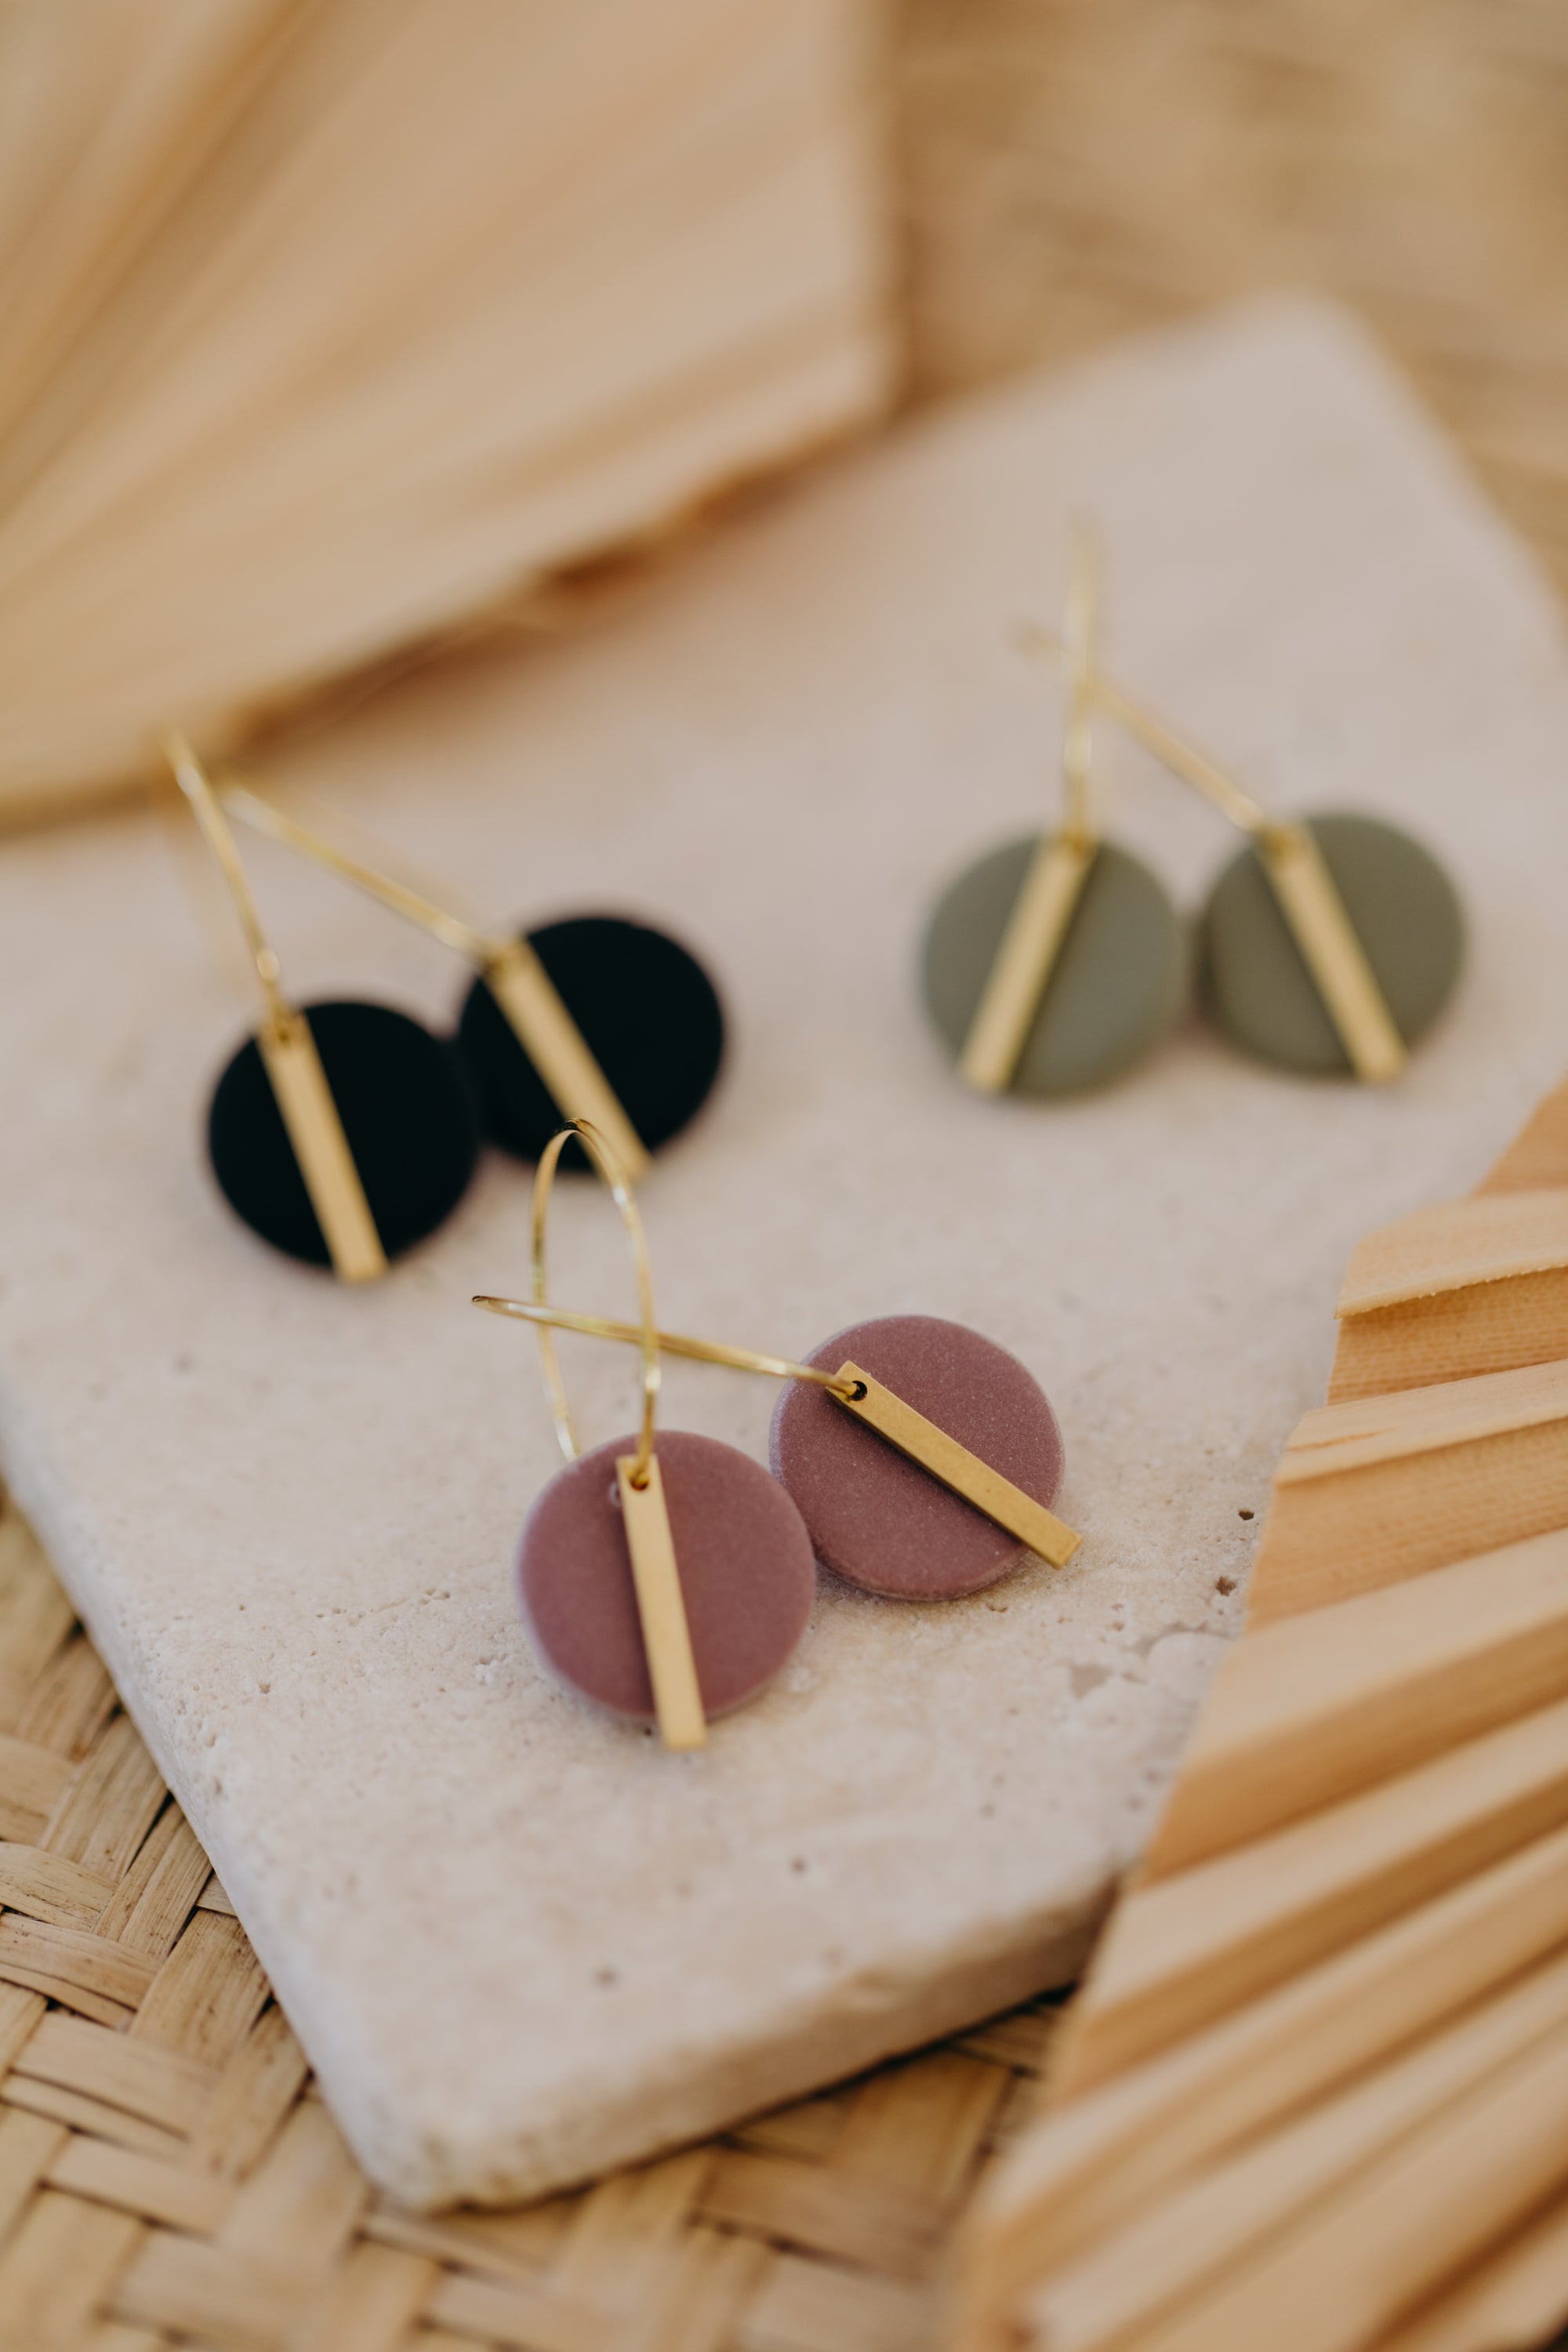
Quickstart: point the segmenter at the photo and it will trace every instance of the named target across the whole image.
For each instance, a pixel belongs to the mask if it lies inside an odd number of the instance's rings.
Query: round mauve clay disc
[[[810,1538],[792,1499],[760,1465],[729,1445],[691,1433],[659,1434],[657,1450],[701,1697],[709,1718],[723,1715],[755,1696],[783,1668],[804,1634],[814,1600],[816,1575]],[[652,1690],[639,1623],[616,1479],[616,1459],[635,1451],[636,1439],[626,1437],[596,1448],[563,1469],[541,1494],[524,1526],[517,1568],[523,1616],[548,1664],[572,1687],[617,1713],[646,1722],[655,1719]]]
[[[773,1471],[796,1503],[818,1559],[845,1579],[870,1591],[905,1600],[945,1600],[977,1591],[1006,1575],[1027,1555],[1017,1540],[853,1416],[824,1389],[797,1381],[787,1386],[773,1414],[770,1447]],[[1038,1502],[1049,1507],[1058,1494],[1064,1462],[1060,1431],[1048,1402],[1028,1370],[1007,1351],[966,1328],[937,1318],[907,1315],[864,1322],[832,1336],[806,1361],[827,1370],[851,1360]]]

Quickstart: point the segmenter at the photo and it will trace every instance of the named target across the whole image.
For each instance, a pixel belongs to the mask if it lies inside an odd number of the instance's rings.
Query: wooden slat
[[[973,2326],[982,2333],[1006,2313],[1018,2292],[1198,2166],[1225,2154],[1434,2028],[1568,1942],[1568,1830],[1560,1830],[1165,2051],[1087,2092],[1063,2099],[1040,2119],[975,2201],[958,2249]]]
[[[1277,1472],[1274,1496],[1255,1564],[1248,1626],[1350,1597],[1568,1524],[1568,1363],[1552,1363],[1321,1408],[1298,1424]]]
[[[1558,1531],[1321,1609],[1262,1625],[1224,1658],[1144,1865],[1145,1877],[1162,1876],[1268,1832],[1568,1694],[1568,1530]]]
[[[1458,2274],[1520,2224],[1568,2177],[1568,2031],[1563,2031],[1443,2110],[1437,2121],[1351,2177],[1250,2262],[1169,2321],[1140,2331],[1141,2352],[1254,2352],[1262,2341],[1274,2352],[1345,2352],[1377,2340],[1434,2283]]]
[[[1027,2301],[1028,2324],[1058,2352],[1098,2352],[1150,2325],[1244,2264],[1258,2250],[1363,2170],[1396,2150],[1475,2088],[1568,2032],[1568,1958],[1560,1958],[1260,2141],[1202,2169],[1055,2273]]]
[[[1568,1270],[1555,1269],[1492,1282],[1366,1313],[1341,1324],[1328,1391],[1331,1404],[1568,1359]]]
[[[1415,1212],[1367,1235],[1352,1251],[1336,1307],[1340,1318],[1352,1318],[1398,1304],[1429,1300],[1448,1292],[1549,1270],[1568,1270],[1568,1186],[1533,1192],[1483,1193]]]
[[[1465,1744],[1411,1771],[1254,1843],[1134,1890],[1115,1915],[1095,1960],[1083,2021],[1066,2045],[1054,2088],[1079,2090],[1192,2032],[1568,1820],[1568,1706],[1565,1702]]]
[[[1385,2340],[1379,2352],[1533,2352],[1568,2321],[1568,2203],[1559,2204],[1483,2263],[1478,2271]]]

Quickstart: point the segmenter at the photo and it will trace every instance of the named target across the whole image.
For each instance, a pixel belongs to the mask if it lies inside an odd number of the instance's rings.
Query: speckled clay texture
[[[465,1303],[527,1284],[525,1180],[493,1154],[452,1221],[377,1288],[353,1294],[269,1252],[233,1219],[204,1165],[200,1117],[247,1009],[216,970],[159,824],[137,815],[8,842],[0,852],[0,1454],[227,1887],[364,2163],[404,2199],[514,2198],[647,2152],[1060,1979],[1144,1835],[1241,1599],[1251,1538],[1286,1433],[1323,1391],[1336,1287],[1351,1244],[1372,1225],[1469,1184],[1568,1060],[1561,877],[1568,870],[1568,689],[1550,593],[1392,373],[1337,316],[1285,305],[1229,315],[946,410],[773,501],[575,642],[471,656],[391,695],[272,772],[349,811],[500,919],[601,907],[667,920],[722,984],[734,1047],[718,1092],[642,1189],[662,1320],[789,1354],[867,1317],[931,1312],[986,1332],[1040,1379],[1062,1421],[1077,1558],[941,1608],[898,1608],[826,1584],[785,1675],[686,1758],[560,1689],[519,1622],[510,1571],[521,1522],[559,1462],[529,1335]],[[977,848],[1048,820],[1059,690],[1014,649],[1016,620],[1059,612],[1068,514],[1095,511],[1108,546],[1107,660],[1284,810],[1367,807],[1427,839],[1465,888],[1474,955],[1456,1003],[1391,1092],[1289,1078],[1186,1029],[1115,1090],[1053,1108],[964,1095],[921,1008],[917,956],[927,909]],[[287,973],[303,995],[372,994],[437,1018],[464,986],[447,956],[322,876],[261,845],[250,861]],[[1111,824],[1192,908],[1235,845],[1216,816],[1113,741],[1104,766]],[[561,1188],[551,1276],[564,1301],[626,1312],[623,1237],[586,1183]],[[770,1383],[673,1363],[665,1418],[765,1456]],[[628,1426],[636,1358],[583,1340],[568,1367],[588,1443]]]

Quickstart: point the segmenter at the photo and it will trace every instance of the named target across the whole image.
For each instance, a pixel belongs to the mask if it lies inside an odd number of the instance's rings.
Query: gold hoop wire
[[[531,1198],[531,1301],[536,1312],[525,1318],[536,1324],[546,1391],[563,1454],[569,1462],[578,1458],[582,1451],[572,1418],[551,1324],[574,1328],[547,1306],[546,1235],[549,1204],[562,1152],[574,1137],[580,1141],[616,1203],[626,1233],[636,1281],[640,1324],[627,1333],[640,1344],[643,1360],[643,1408],[637,1451],[629,1475],[632,1486],[639,1489],[646,1486],[654,1450],[655,1422],[661,1371],[658,1334],[656,1326],[648,1254],[639,1213],[619,1160],[604,1135],[586,1118],[570,1122],[553,1136],[536,1166]]]
[[[823,1387],[847,1402],[857,1402],[862,1392],[858,1384],[840,1380],[837,1374],[776,1356],[710,1340],[658,1330],[654,1336],[661,1353],[786,1380],[799,1380]],[[644,1335],[640,1326],[542,1304],[478,1294],[470,1304],[491,1313],[524,1320],[538,1328],[545,1327],[641,1346]]]

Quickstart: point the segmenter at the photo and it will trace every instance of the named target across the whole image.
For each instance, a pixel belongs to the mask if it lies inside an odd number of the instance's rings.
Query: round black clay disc
[[[686,950],[658,929],[615,917],[584,917],[555,922],[526,935],[646,1148],[655,1150],[690,1121],[711,1091],[722,1057],[725,1025],[717,994],[704,970]],[[482,978],[476,980],[461,1009],[458,1035],[489,1139],[524,1161],[534,1162],[563,1122],[561,1112]],[[574,1144],[563,1164],[586,1165]]]
[[[393,1258],[436,1230],[460,1201],[474,1172],[479,1144],[476,1115],[463,1074],[451,1049],[414,1020],[381,1004],[331,1002],[304,1010],[384,1252]],[[209,1112],[208,1148],[218,1184],[239,1216],[268,1243],[298,1258],[325,1266],[331,1257],[255,1039],[240,1048],[219,1078]]]
[[[773,1473],[798,1505],[818,1559],[845,1579],[876,1593],[909,1600],[951,1600],[983,1589],[1013,1570],[1026,1555],[1019,1541],[851,1414],[820,1386],[795,1381],[784,1391],[773,1418],[769,1454]],[[1025,1366],[1003,1349],[965,1327],[934,1317],[905,1315],[865,1322],[837,1333],[805,1360],[816,1368],[833,1370],[852,1360],[1032,1497],[1048,1507],[1055,1500],[1064,1466],[1061,1433],[1047,1399]]]
[[[1464,917],[1457,894],[1445,871],[1420,844],[1391,825],[1364,816],[1331,814],[1308,821],[1404,1043],[1414,1045],[1441,1013],[1459,976],[1465,950]],[[1200,936],[1200,983],[1205,1002],[1218,1026],[1239,1046],[1258,1057],[1306,1074],[1345,1074],[1352,1066],[1273,891],[1257,849],[1250,845],[1222,872],[1205,911]]]
[[[805,1633],[816,1582],[811,1543],[799,1513],[783,1488],[758,1464],[731,1446],[687,1432],[658,1436],[657,1453],[702,1703],[710,1718],[726,1713],[755,1696],[784,1666]],[[543,1656],[563,1681],[605,1707],[644,1722],[653,1720],[654,1705],[617,1487],[616,1459],[636,1450],[628,1436],[594,1450],[562,1470],[539,1496],[523,1528],[517,1567],[523,1616]]]
[[[1119,1076],[1157,1044],[1181,1016],[1188,994],[1188,952],[1181,921],[1160,882],[1138,859],[1109,843],[1100,844],[1085,883],[1014,1078],[1014,1092],[1046,1098],[1097,1087]],[[921,967],[924,996],[931,1017],[955,1057],[960,1055],[1037,842],[1033,835],[998,849],[963,872],[939,901],[927,931]]]

